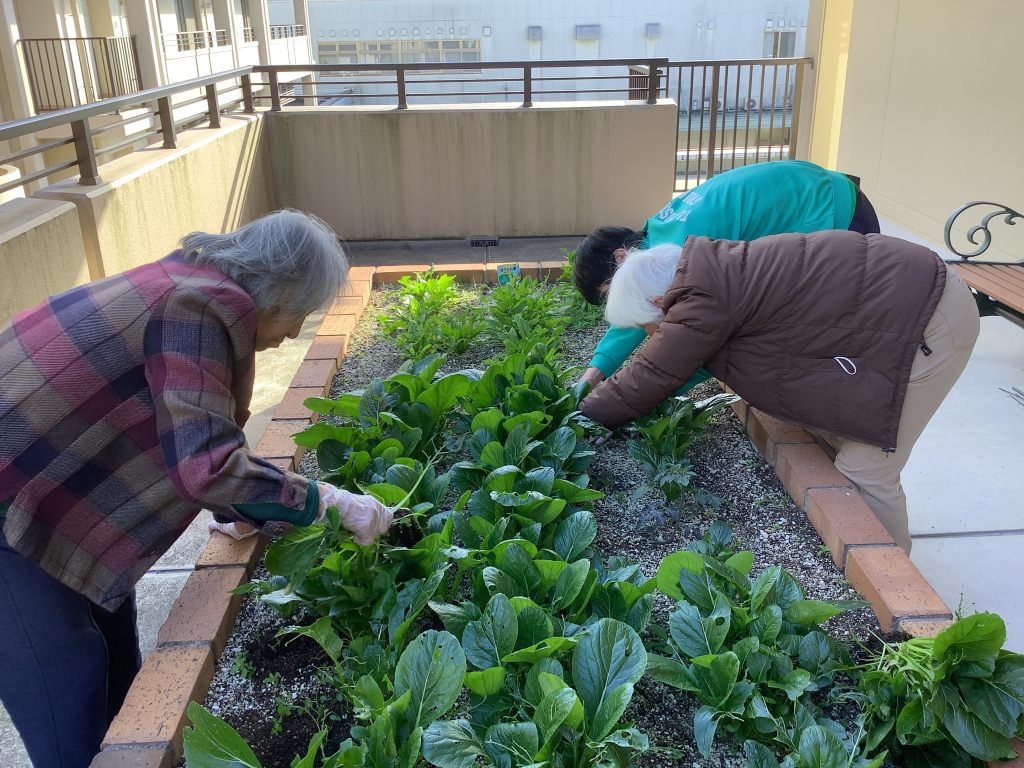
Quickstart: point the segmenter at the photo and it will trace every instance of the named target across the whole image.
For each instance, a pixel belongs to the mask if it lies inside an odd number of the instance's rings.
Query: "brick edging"
[[[189,724],[185,711],[190,702],[205,700],[217,661],[232,630],[242,599],[228,591],[246,582],[261,559],[268,540],[260,535],[240,541],[215,533],[211,537],[158,634],[157,647],[146,658],[124,704],[104,738],[102,752],[94,758],[90,768],[170,768],[181,757],[183,728]],[[316,418],[302,403],[309,396],[326,396],[337,371],[347,354],[348,340],[369,301],[372,286],[394,282],[432,266],[427,264],[378,267],[351,267],[348,287],[330,306],[311,345],[254,453],[288,471],[295,471],[305,452],[291,438]],[[454,275],[459,282],[495,282],[496,264],[434,264],[435,271]],[[522,264],[521,274],[542,279],[558,279],[565,261],[547,261]]]

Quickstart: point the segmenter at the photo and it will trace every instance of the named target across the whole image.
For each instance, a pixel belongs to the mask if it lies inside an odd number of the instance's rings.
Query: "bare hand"
[[[606,378],[600,368],[596,367],[590,367],[585,372],[580,380],[589,384],[592,391]]]

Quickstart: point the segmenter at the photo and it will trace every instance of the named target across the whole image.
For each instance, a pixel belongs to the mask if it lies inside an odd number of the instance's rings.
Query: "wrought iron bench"
[[[1024,215],[1006,206],[984,201],[975,201],[960,207],[947,220],[944,233],[946,247],[961,258],[956,260],[951,259],[946,261],[974,291],[981,316],[1001,316],[1024,328],[1024,258],[1014,262],[983,261],[976,258],[987,250],[992,240],[989,224],[996,217],[1003,216],[1006,224],[1012,226]],[[998,209],[985,215],[980,224],[971,227],[967,233],[967,240],[978,248],[969,253],[961,253],[951,243],[951,233],[954,222],[962,213],[977,206],[991,206]],[[980,231],[982,238],[980,244],[975,238]]]

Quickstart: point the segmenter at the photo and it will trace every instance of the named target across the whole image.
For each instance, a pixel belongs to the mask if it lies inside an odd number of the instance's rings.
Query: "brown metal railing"
[[[250,27],[244,27],[243,30],[243,42],[248,43],[254,42],[256,40],[255,35],[254,28]]]
[[[306,36],[305,25],[270,25],[270,35],[272,40]]]
[[[8,141],[49,129],[70,126],[71,137],[52,140],[5,156],[0,156],[0,165],[16,163],[68,145],[74,145],[75,157],[25,175],[11,182],[0,184],[0,193],[40,180],[67,169],[78,167],[81,185],[101,185],[98,158],[133,147],[157,135],[162,136],[164,149],[176,148],[178,127],[204,121],[211,128],[221,127],[221,113],[242,106],[245,113],[255,113],[250,78],[251,66],[237,69],[59,111],[22,120],[0,124],[0,142]],[[156,102],[157,127],[145,131],[133,132],[123,141],[97,149],[94,142],[96,136],[134,122],[136,118],[126,118],[93,130],[90,126],[90,119],[150,103]],[[206,108],[198,114],[192,113],[181,119],[175,119],[174,112],[198,103],[204,103]],[[193,98],[172,103],[172,96],[197,90],[202,94]],[[237,92],[240,86],[243,97],[224,103],[219,98],[226,93]],[[221,83],[228,87],[217,88]]]
[[[261,84],[269,88],[269,94],[254,96],[258,100],[269,100],[273,111],[281,110],[280,74],[285,73],[315,73],[346,76],[344,86],[354,91],[343,96],[353,99],[394,99],[399,109],[407,109],[410,99],[453,98],[491,96],[497,101],[521,98],[523,106],[529,107],[548,96],[583,95],[601,94],[604,99],[613,93],[620,98],[641,99],[652,105],[664,91],[660,77],[668,66],[668,59],[605,59],[595,60],[492,62],[473,61],[471,71],[483,72],[488,76],[465,78],[436,76],[446,73],[465,74],[467,70],[467,62],[422,62],[399,64],[310,64],[264,65],[253,67],[253,73],[267,76]],[[341,95],[328,90],[336,84],[323,80],[313,83],[303,83],[301,96],[314,100],[327,99]],[[639,66],[654,67],[656,74],[653,79],[646,76],[646,85],[641,89],[633,84],[637,75],[632,71]],[[437,90],[437,85],[468,84],[476,85],[480,90],[462,91]],[[597,69],[599,74],[554,74],[568,69]],[[388,90],[369,89],[361,93],[354,88],[364,86],[389,86]]]
[[[799,134],[807,117],[801,111],[801,95],[805,70],[813,63],[810,58],[670,62],[664,80],[664,94],[679,103],[679,126],[676,157],[676,190],[687,190],[708,178],[729,169],[755,163],[794,158]]]
[[[199,31],[187,31],[161,34],[162,43],[165,53],[185,52],[225,46],[229,44],[229,38],[226,30],[203,30]]]
[[[41,38],[22,39],[18,41],[25,63],[34,109],[37,113],[65,109],[137,92],[142,88],[135,35],[121,37]]]

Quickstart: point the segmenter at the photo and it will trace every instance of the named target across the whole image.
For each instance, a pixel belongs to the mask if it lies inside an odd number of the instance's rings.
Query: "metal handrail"
[[[70,167],[78,166],[82,185],[97,185],[102,183],[98,170],[97,156],[111,152],[113,148],[106,148],[97,152],[92,139],[94,134],[89,125],[89,119],[153,101],[157,103],[158,129],[131,137],[133,142],[160,133],[163,138],[163,148],[175,149],[177,125],[174,119],[171,97],[180,93],[201,88],[205,89],[205,96],[195,101],[206,100],[210,127],[220,127],[220,112],[223,107],[219,102],[217,84],[227,80],[241,79],[245,113],[254,113],[251,78],[252,67],[246,66],[165,86],[145,90],[132,94],[6,123],[0,124],[0,142],[14,139],[47,129],[67,125],[71,126],[72,138],[60,140],[61,144],[74,143],[76,159],[37,171],[0,187],[0,193],[42,178]],[[0,159],[0,165],[13,158],[20,159],[39,154],[54,145],[50,142]]]
[[[306,36],[306,30],[304,25],[298,24],[291,25],[270,25],[271,40],[293,38]]]
[[[101,99],[133,93],[141,88],[141,79],[135,35],[109,37],[35,38],[22,38],[17,41],[23,56],[34,108],[37,113],[76,106]]]

